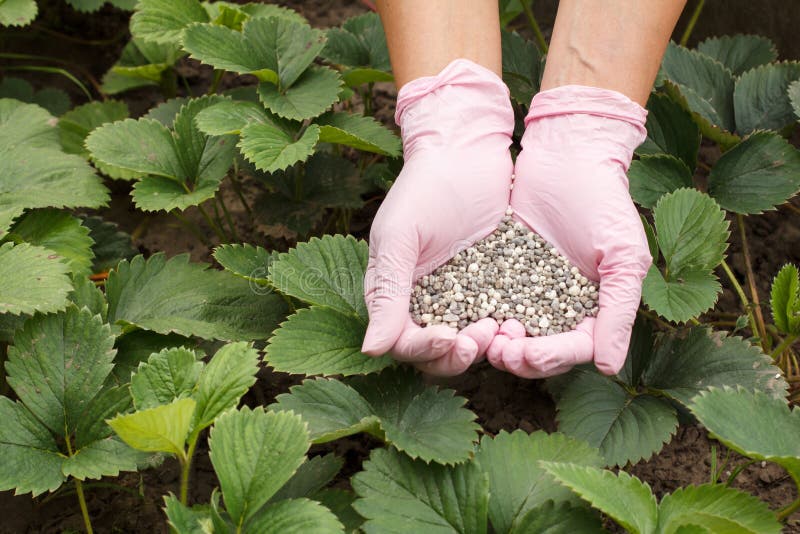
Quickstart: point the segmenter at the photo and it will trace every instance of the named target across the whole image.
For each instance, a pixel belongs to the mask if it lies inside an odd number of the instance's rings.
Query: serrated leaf
[[[227,510],[235,524],[242,524],[252,517],[292,475],[304,460],[310,444],[305,423],[296,415],[289,413],[264,412],[261,407],[254,410],[244,408],[238,411],[231,411],[219,417],[210,433],[209,441],[210,457],[218,478]]]
[[[2,98],[0,102],[0,152],[13,149],[15,150],[22,147],[60,150],[60,145],[58,139],[57,120],[41,107],[34,104],[26,104],[14,99]]]
[[[717,278],[713,273],[706,270],[685,270],[678,276],[670,276],[668,281],[654,264],[649,269],[642,286],[642,297],[644,302],[649,308],[670,321],[677,322],[685,322],[712,308],[716,302],[722,288]]]
[[[313,238],[305,243],[300,243],[287,253],[281,254],[271,267],[271,281],[279,291],[312,305],[326,306],[345,314],[356,315],[365,323],[368,316],[363,296],[363,281],[368,259],[368,248],[366,242],[351,237],[326,235],[321,238]]]
[[[705,484],[700,486],[690,486],[678,489],[671,494],[664,496],[659,507],[659,531],[664,532],[674,532],[682,525],[702,525],[709,528],[714,532],[735,532],[745,534],[779,534],[782,530],[782,526],[766,503],[751,495],[721,484]]]
[[[63,90],[50,87],[46,87],[38,91],[34,91],[33,87],[27,81],[17,78],[5,76],[0,82],[0,98],[10,98],[33,104],[36,104],[47,110],[52,116],[59,116],[69,110],[72,105],[68,95]]]
[[[59,118],[58,125],[61,145],[64,152],[88,157],[89,153],[84,144],[85,139],[92,130],[106,123],[124,119],[129,116],[128,107],[124,102],[109,100],[102,102],[92,102],[76,107]]]
[[[380,19],[376,13],[367,13],[351,18],[344,22],[341,28],[332,28],[326,31],[327,42],[320,55],[334,65],[343,70],[343,78],[348,87],[356,87],[360,84],[394,80],[389,72],[391,68],[385,34]]]
[[[782,333],[795,335],[800,334],[800,274],[795,266],[791,264],[786,264],[775,277],[772,283],[770,304],[775,325]]]
[[[547,462],[542,461],[541,466],[562,484],[570,488],[593,506],[611,517],[622,526],[634,534],[649,534],[657,531],[658,511],[656,500],[648,484],[642,482],[637,478],[623,471],[617,474],[598,468],[567,463]]]
[[[455,395],[454,390],[426,386],[411,368],[386,368],[379,374],[353,377],[348,382],[368,402],[380,420],[380,424],[387,440],[398,449],[410,457],[445,464],[451,464],[465,461],[471,456],[477,436],[476,432],[480,427],[475,421],[476,415],[465,407],[466,399]]]
[[[210,135],[239,134],[244,127],[252,123],[267,124],[279,127],[259,103],[235,100],[225,100],[200,111],[195,120],[197,125],[200,130]]]
[[[297,80],[291,87],[281,89],[269,83],[262,82],[258,87],[259,98],[266,108],[278,116],[293,120],[301,120],[313,118],[323,113],[338,100],[342,83],[342,79],[336,71],[325,67],[309,67]]]
[[[238,9],[254,18],[263,18],[276,17],[285,18],[298,23],[307,23],[308,21],[299,13],[292,9],[281,6],[269,4],[263,4],[255,2],[241,4],[236,4]]]
[[[800,152],[775,132],[756,132],[723,155],[712,168],[708,178],[708,192],[726,210],[744,214],[754,214],[773,209],[793,196],[800,188]]]
[[[116,415],[130,412],[133,407],[131,396],[127,385],[121,386],[112,386],[104,385],[104,389],[93,399],[74,430],[74,445],[77,449],[81,449],[95,442],[113,436],[113,431],[106,422],[107,419]],[[117,450],[124,455],[126,451]]]
[[[265,172],[273,172],[284,169],[299,162],[305,161],[312,154],[321,134],[319,126],[312,124],[308,126],[299,139],[294,139],[292,135],[274,125],[265,123],[251,123],[241,128],[241,138],[237,146],[245,157],[257,168]]]
[[[784,467],[796,482],[800,480],[800,411],[791,410],[784,399],[755,390],[749,391],[741,387],[734,389],[729,386],[722,389],[714,388],[703,392],[692,399],[688,407],[713,436],[732,449],[754,460],[764,460],[776,463]]]
[[[302,75],[325,45],[325,36],[323,31],[311,28],[308,24],[295,22],[283,17],[259,18],[250,19],[244,23],[240,32],[221,26],[206,24],[195,24],[187,27],[184,38],[184,47],[193,57],[218,69],[229,70],[234,72],[255,74],[260,80],[273,83],[283,90],[289,89]]]
[[[29,211],[12,227],[11,232],[14,236],[34,245],[42,247],[54,252],[66,263],[73,274],[83,276],[90,274],[93,256],[92,248],[93,242],[88,228],[82,226],[81,221],[68,213],[52,209]]]
[[[129,384],[132,373],[138,368],[139,364],[145,362],[152,354],[168,348],[185,347],[192,347],[197,344],[184,337],[175,334],[163,335],[144,330],[134,330],[117,338],[115,345],[117,352],[112,373],[112,378],[115,384]]]
[[[256,512],[246,525],[246,531],[261,534],[305,534],[311,532],[322,534],[338,534],[343,532],[342,525],[334,514],[328,509],[319,503],[308,499],[290,499],[270,504]]]
[[[334,478],[344,464],[343,460],[332,453],[321,456],[314,456],[299,466],[295,473],[271,498],[270,502],[307,497],[311,498]]]
[[[374,449],[364,466],[364,470],[353,477],[352,484],[360,498],[352,506],[368,520],[361,527],[368,534],[377,532],[404,534],[409,532],[483,534],[487,532],[487,506],[489,485],[487,477],[474,463],[467,463],[452,467],[428,464],[419,460],[413,460],[396,451],[384,449]]]
[[[647,104],[648,115],[646,124],[647,132],[647,138],[636,150],[636,154],[641,156],[645,155],[668,154],[680,159],[684,162],[691,172],[696,165],[701,136],[698,126],[694,122],[690,113],[683,109],[680,105],[664,94],[652,93],[649,98]]]
[[[107,315],[107,305],[104,294],[96,284],[86,276],[72,276],[73,288],[68,299],[80,309],[86,307],[94,315],[100,315],[101,319],[105,322]]]
[[[197,384],[197,391],[193,396],[198,403],[192,423],[193,432],[196,432],[212,424],[217,417],[226,410],[236,407],[242,397],[256,381],[255,375],[258,371],[258,351],[253,348],[252,343],[239,342],[228,344],[219,349],[202,371]]]
[[[572,505],[566,502],[556,504],[551,501],[547,501],[542,505],[527,512],[515,525],[509,534],[529,534],[533,533],[556,534],[598,534],[608,532],[602,528],[602,524],[597,514],[586,508]]]
[[[786,390],[786,383],[769,357],[740,337],[728,336],[723,332],[715,332],[706,327],[696,327],[687,331],[671,334],[662,338],[643,376],[642,384],[688,406],[691,398],[707,388],[740,385],[750,390],[764,391],[776,397],[783,397]]]
[[[359,532],[364,520],[351,506],[356,499],[356,495],[351,491],[333,488],[328,488],[315,493],[313,497],[315,501],[317,501],[333,512],[344,526],[344,531],[349,534]]]
[[[136,11],[131,18],[130,27],[131,34],[135,37],[163,45],[173,45],[182,43],[184,29],[191,23],[208,21],[208,15],[198,0],[140,0],[136,6]]]
[[[691,110],[710,125],[720,127],[729,132],[735,131],[733,101],[734,79],[732,73],[719,62],[705,55],[670,42],[663,58],[661,68],[666,79],[676,84]]]
[[[208,506],[196,506],[190,507],[183,505],[180,501],[174,494],[171,493],[163,497],[165,505],[163,509],[167,517],[169,525],[179,534],[206,534],[201,523],[205,520],[210,520],[210,511]]]
[[[596,449],[589,446],[585,443],[558,433],[550,434],[541,431],[528,434],[520,429],[510,434],[502,430],[493,438],[483,436],[475,458],[482,471],[488,475],[491,491],[489,503],[489,516],[494,531],[501,534],[512,532],[536,532],[536,530],[525,530],[522,524],[534,522],[535,517],[527,517],[531,511],[549,502],[577,501],[569,490],[553,483],[553,479],[538,465],[540,460],[575,462],[582,465],[603,466],[604,462]]]
[[[196,402],[191,398],[177,399],[169,404],[160,405],[150,409],[142,410],[126,415],[121,415],[109,420],[108,423],[120,438],[126,443],[135,449],[149,452],[164,452],[174,454],[180,457],[185,457],[184,448]]]
[[[38,12],[37,3],[33,0],[5,0],[0,6],[0,25],[5,26],[24,26],[32,22]]]
[[[649,366],[653,355],[654,343],[655,339],[652,322],[642,316],[637,314],[633,327],[627,354],[625,364],[617,376],[623,383],[633,388],[640,387],[642,375]]]
[[[658,262],[660,258],[660,254],[658,246],[657,236],[653,227],[643,215],[640,215],[640,219],[642,223],[645,233],[648,245],[648,248],[654,263]]]
[[[136,471],[140,461],[144,458],[143,454],[114,437],[107,437],[93,442],[75,451],[74,455],[65,459],[62,466],[62,470],[64,474],[81,480],[102,478],[104,476],[118,476],[121,471]]]
[[[737,130],[742,134],[748,134],[761,129],[779,130],[793,123],[795,118],[787,90],[790,84],[800,78],[800,62],[783,62],[761,66],[745,72],[736,82],[734,93],[734,105]]]
[[[172,402],[173,400],[190,396],[196,385],[203,366],[202,361],[197,361],[197,356],[194,352],[184,348],[171,348],[152,354],[146,363],[142,363],[131,377],[130,382],[130,392],[137,410],[147,409]]]
[[[278,328],[270,339],[266,351],[266,362],[278,371],[296,374],[315,375],[341,375],[366,374],[378,371],[390,365],[393,360],[387,356],[377,358],[361,353],[361,347],[366,327],[361,319],[326,307],[314,306],[308,308],[300,309]]]
[[[608,465],[623,465],[648,458],[654,453],[659,451],[675,432],[678,422],[675,410],[666,402],[648,395],[633,395],[609,378],[592,371],[579,371],[561,393],[557,403],[559,430],[572,437],[586,441],[589,445],[599,448]]]
[[[314,443],[323,443],[361,432],[378,433],[379,420],[368,402],[353,388],[338,380],[319,378],[303,380],[302,385],[290,387],[290,392],[281,394],[276,397],[276,402],[270,405],[269,409],[275,411],[291,411],[300,415],[308,424],[310,436]]]
[[[789,88],[787,92],[796,118],[800,118],[800,81],[796,81],[789,85]]]
[[[18,216],[26,209],[53,207],[87,207],[96,208],[106,205],[110,195],[101,180],[85,160],[77,156],[65,154],[58,150],[32,148],[26,145],[8,151],[0,150],[0,237],[2,237],[14,218]]]
[[[148,111],[142,118],[155,120],[168,128],[173,128],[177,116],[181,109],[191,101],[189,97],[177,97],[165,101],[149,109]],[[215,100],[217,101],[199,111],[197,115],[210,108],[224,101],[225,100]]]
[[[512,98],[522,106],[529,106],[533,97],[539,90],[543,67],[541,55],[537,47],[531,42],[525,39],[516,32],[501,30],[502,61],[503,79],[509,88]]]
[[[737,35],[708,38],[697,45],[698,51],[715,59],[732,71],[737,76],[755,67],[776,61],[778,55],[775,45],[770,39],[762,36],[738,34]]]
[[[277,251],[268,251],[261,247],[245,243],[243,244],[224,244],[214,249],[213,256],[227,271],[253,282],[265,285],[269,283],[268,277],[271,264],[278,256]]]
[[[38,315],[26,322],[22,330],[16,333],[13,346],[8,348],[8,359],[6,363],[7,380],[17,396],[38,419],[56,435],[71,434],[84,416],[93,399],[100,391],[111,370],[115,352],[113,348],[114,339],[108,326],[86,309],[80,310],[70,306],[64,313],[46,315]]]
[[[0,465],[0,491],[15,489],[15,495],[30,493],[34,496],[57,489],[66,479],[61,470],[63,458],[52,435],[21,403],[12,401],[4,396],[0,396],[0,418],[4,422],[0,427],[0,452],[4,460]]]
[[[0,313],[16,315],[23,314],[31,314],[38,311],[44,313],[57,311],[65,308],[68,302],[67,297],[73,286],[68,275],[69,269],[56,255],[44,248],[25,244],[15,245],[11,243],[0,244],[0,277],[4,282],[0,287]],[[35,284],[30,283],[30,280],[36,280]]]
[[[342,144],[366,151],[393,157],[399,156],[403,145],[398,137],[373,118],[341,112],[330,112],[321,116],[314,122],[320,126],[320,135],[319,140],[323,142]]]
[[[189,263],[187,254],[168,259],[162,254],[156,254],[145,261],[141,255],[128,262],[122,261],[116,270],[110,273],[106,286],[106,293],[109,303],[109,322],[121,325],[127,331],[137,327],[164,334],[175,333],[187,336],[195,335],[207,339],[238,340],[266,339],[286,314],[286,302],[276,294],[260,295],[253,292],[247,281],[224,272],[209,270],[207,264]]]
[[[665,154],[643,156],[639,159],[632,162],[628,171],[629,184],[631,197],[641,206],[647,208],[653,208],[664,194],[671,193],[678,189],[692,187],[692,172],[683,161],[673,156]]]
[[[82,225],[90,229],[89,237],[93,240],[92,250],[94,257],[92,267],[93,272],[101,272],[113,269],[121,260],[128,260],[134,257],[138,251],[133,245],[130,235],[120,230],[117,224],[95,216],[83,217]]]
[[[161,44],[134,37],[124,47],[119,59],[103,77],[103,90],[109,94],[115,94],[139,87],[151,85],[160,85],[164,80],[164,76],[184,53],[178,43]]]

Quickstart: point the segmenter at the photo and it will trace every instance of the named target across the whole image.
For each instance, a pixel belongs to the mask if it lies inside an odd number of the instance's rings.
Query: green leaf
[[[259,103],[235,100],[224,100],[201,111],[195,119],[197,125],[200,130],[210,135],[239,134],[244,127],[252,123],[265,124],[281,129],[280,127]]]
[[[659,531],[664,532],[675,532],[683,525],[702,525],[714,532],[735,532],[745,534],[779,534],[782,530],[781,525],[766,503],[751,495],[721,484],[706,484],[699,486],[690,486],[678,489],[671,494],[664,496],[659,508]]]
[[[787,386],[778,369],[774,367],[769,357],[740,337],[728,336],[723,332],[715,332],[706,327],[697,327],[686,331],[674,333],[663,337],[643,376],[642,384],[685,405],[689,405],[691,398],[707,388],[740,385],[750,390],[760,390],[776,397],[783,397]]]
[[[113,431],[106,422],[107,419],[116,415],[130,412],[133,407],[131,396],[127,385],[119,386],[112,386],[104,385],[104,389],[93,399],[74,430],[74,445],[79,451],[96,442],[113,436]],[[120,447],[116,447],[118,453],[128,456]],[[104,444],[101,448],[108,446]],[[134,466],[131,470],[135,470]]]
[[[130,381],[131,375],[138,367],[140,363],[145,363],[152,354],[168,348],[182,347],[190,347],[196,344],[189,339],[175,334],[163,335],[143,330],[134,330],[117,338],[115,345],[117,352],[114,368],[112,372],[114,383],[127,385]]]
[[[533,97],[539,90],[543,67],[542,57],[536,46],[531,42],[525,39],[517,33],[501,30],[501,38],[503,79],[508,86],[513,99],[523,106],[529,106]]]
[[[320,55],[343,71],[343,78],[348,87],[356,87],[360,84],[394,80],[389,72],[391,68],[385,34],[379,16],[375,13],[367,13],[351,18],[344,22],[341,28],[332,28],[326,31],[327,43]]]
[[[255,375],[258,371],[258,351],[253,348],[252,343],[242,342],[228,344],[219,349],[202,371],[197,384],[197,391],[193,396],[198,403],[192,423],[193,432],[196,432],[212,424],[217,417],[226,410],[236,407],[242,397],[256,381]]]
[[[267,412],[260,408],[253,410],[244,408],[238,411],[231,411],[219,417],[210,433],[209,441],[210,457],[219,481],[227,510],[235,524],[241,525],[253,516],[292,475],[305,459],[305,455],[309,447],[308,431],[304,422],[296,414]]]
[[[84,159],[55,150],[30,148],[30,146],[21,146],[6,150],[0,150],[0,237],[2,237],[14,218],[18,216],[26,209],[50,207],[88,207],[97,208],[107,204],[109,197],[108,191],[94,171]]]
[[[269,409],[275,411],[291,411],[300,415],[308,424],[311,439],[315,443],[323,443],[361,432],[378,433],[379,420],[368,402],[353,388],[338,380],[322,378],[304,380],[301,385],[290,387],[290,393],[279,394],[276,398],[276,402],[270,405]]]
[[[61,115],[70,109],[72,105],[68,95],[62,90],[50,87],[46,87],[38,91],[34,91],[33,87],[26,81],[21,79],[6,76],[0,82],[0,98],[10,98],[33,104],[36,104],[47,110],[51,115],[56,116]]]
[[[265,4],[254,2],[242,4],[236,4],[236,7],[253,18],[265,18],[276,17],[285,18],[298,23],[307,23],[306,19],[295,10],[277,5]]]
[[[693,187],[692,172],[683,161],[673,156],[665,154],[644,156],[632,162],[628,172],[631,196],[638,204],[646,208],[653,208],[664,194],[671,193],[678,189]]]
[[[732,449],[754,460],[764,460],[776,463],[784,467],[796,482],[800,481],[800,410],[791,410],[783,398],[769,395],[757,390],[749,391],[741,387],[736,389],[725,387],[722,389],[714,388],[703,392],[692,399],[689,408],[714,437]]]
[[[796,118],[800,118],[800,81],[796,81],[789,85],[788,93],[791,104]]]
[[[527,512],[515,525],[510,534],[542,533],[549,534],[598,534],[608,532],[602,528],[602,523],[595,513],[584,507],[578,507],[565,502],[556,504],[549,500],[542,505]]]
[[[119,59],[104,76],[102,86],[104,91],[109,94],[115,94],[139,87],[151,85],[158,85],[165,81],[165,75],[184,53],[178,43],[161,44],[134,37],[125,46]]]
[[[130,31],[134,37],[164,45],[170,45],[181,44],[185,27],[194,22],[205,22],[209,20],[207,13],[198,0],[139,0],[130,22]]]
[[[89,236],[93,242],[92,251],[94,255],[92,271],[96,273],[110,270],[123,260],[128,260],[134,257],[138,251],[133,245],[130,235],[120,230],[116,223],[104,220],[98,216],[83,217],[82,225],[90,229]]]
[[[779,130],[795,122],[795,118],[787,90],[790,84],[800,78],[800,62],[781,62],[757,67],[745,73],[737,80],[734,95],[734,105],[737,130],[742,134],[747,134],[761,129]]]
[[[86,307],[94,315],[100,315],[102,320],[105,322],[107,318],[107,303],[103,291],[87,276],[73,276],[73,289],[69,296],[70,301],[74,303],[79,309]]]
[[[60,261],[57,255],[43,248],[27,244],[13,245],[13,243],[0,244],[0,277],[4,282],[0,287],[0,313],[17,315],[22,314],[31,314],[38,311],[44,313],[62,310],[68,303],[67,296],[72,287],[68,273],[68,266]],[[35,284],[29,282],[36,279]]]
[[[134,198],[137,206],[148,211],[159,210],[185,209],[213,197],[233,162],[234,151],[233,136],[208,136],[199,131],[194,123],[194,117],[202,110],[220,101],[221,97],[204,97],[190,101],[182,107],[173,124],[174,131],[151,119],[125,120],[103,126],[93,131],[86,140],[86,145],[93,157],[105,164],[139,173],[154,175],[146,177],[136,184]]]
[[[89,229],[83,226],[80,220],[65,212],[52,209],[29,211],[15,224],[11,231],[14,236],[34,245],[43,247],[58,254],[67,265],[72,273],[83,276],[90,274],[93,255],[92,248],[93,242],[89,235]]]
[[[39,11],[35,0],[5,0],[0,6],[0,25],[5,26],[24,26],[33,21]]]
[[[313,306],[309,308],[300,309],[278,328],[270,339],[266,351],[266,362],[276,370],[295,374],[316,375],[347,375],[372,373],[391,365],[393,360],[387,356],[377,358],[361,353],[361,347],[367,326],[358,318],[323,306]]]
[[[0,427],[0,452],[4,460],[0,464],[0,491],[15,489],[15,495],[30,493],[34,496],[57,489],[67,479],[61,470],[63,458],[52,435],[20,402],[14,402],[7,397],[0,395],[0,418],[4,422]]]
[[[22,330],[16,333],[13,346],[9,347],[6,368],[8,384],[13,388],[17,396],[36,417],[57,436],[69,435],[78,425],[91,405],[92,399],[99,394],[111,370],[115,352],[113,348],[114,339],[108,326],[103,324],[99,316],[93,316],[88,310],[69,307],[64,313],[46,315],[38,315],[26,322]]]
[[[334,514],[328,509],[319,503],[308,499],[293,499],[278,502],[267,506],[257,511],[247,524],[246,531],[261,534],[305,534],[311,532],[322,534],[338,534],[343,532],[342,525]]]
[[[130,378],[130,391],[137,410],[147,409],[172,402],[173,400],[190,396],[196,385],[204,364],[197,360],[197,356],[193,351],[183,348],[170,348],[151,355],[147,362],[140,364],[136,372]]]
[[[302,75],[325,45],[325,36],[323,31],[311,28],[308,24],[295,22],[284,17],[273,17],[269,18],[252,18],[244,23],[240,32],[224,27],[207,24],[193,24],[186,29],[183,46],[194,59],[212,65],[217,69],[228,70],[235,72],[254,74],[261,80],[273,83],[285,90],[290,88]]]
[[[319,141],[347,145],[365,151],[372,152],[392,157],[400,156],[402,148],[401,141],[397,136],[373,118],[341,112],[330,112],[321,116],[314,122],[320,126]]]
[[[623,465],[648,458],[663,447],[677,429],[678,421],[675,410],[666,402],[648,395],[633,395],[611,379],[592,371],[577,371],[560,395],[557,403],[559,430],[572,437],[586,441],[589,445],[599,448],[608,465]]]
[[[671,42],[668,46],[662,61],[662,72],[666,79],[674,83],[686,101],[689,108],[701,122],[700,127],[716,126],[732,133],[735,129],[733,102],[734,79],[731,71],[715,60],[696,51],[688,49]]]
[[[56,128],[57,120],[41,107],[34,104],[26,104],[14,99],[2,98],[0,102],[0,152],[12,149],[17,149],[23,146],[29,148],[60,149],[58,138],[58,132]]]
[[[724,209],[743,214],[756,214],[772,209],[788,200],[800,189],[800,152],[775,132],[755,132],[731,150],[724,153],[711,170],[708,179],[708,192]]]
[[[265,285],[269,283],[268,277],[271,264],[278,256],[277,252],[267,250],[261,247],[245,243],[243,244],[224,244],[215,248],[213,254],[218,263],[231,273],[261,285]]]
[[[143,454],[116,438],[108,437],[93,442],[75,451],[75,454],[64,460],[62,467],[64,474],[81,480],[92,479],[99,479],[105,476],[118,476],[121,471],[136,471],[140,461],[144,458]]]
[[[180,457],[185,457],[184,447],[189,431],[189,427],[195,407],[195,401],[190,398],[177,399],[171,403],[125,415],[121,415],[109,420],[108,423],[122,440],[132,447],[136,449],[148,452],[164,452],[174,454]]]
[[[293,499],[307,497],[311,497],[329,483],[341,469],[345,462],[334,454],[330,453],[323,456],[315,456],[301,464],[293,476],[271,497],[271,502],[287,499]]]
[[[291,87],[281,89],[269,83],[261,83],[258,87],[258,95],[265,107],[278,116],[293,120],[301,120],[313,118],[321,114],[333,105],[338,99],[342,84],[342,79],[336,71],[323,67],[309,67],[297,80]]]
[[[80,155],[87,158],[90,154],[84,145],[85,139],[92,130],[106,123],[124,119],[129,116],[128,107],[124,102],[110,100],[103,102],[91,102],[75,108],[60,117],[58,124],[61,145],[63,150],[68,153]]]
[[[559,482],[574,491],[593,506],[611,517],[622,526],[633,533],[649,534],[657,531],[658,511],[656,500],[648,484],[623,471],[615,474],[607,470],[567,463],[541,462],[542,467]]]
[[[175,333],[187,336],[195,335],[207,339],[238,340],[266,339],[286,314],[286,302],[276,294],[260,295],[253,292],[247,281],[224,272],[209,270],[207,264],[189,263],[188,255],[177,256],[167,260],[163,254],[156,254],[145,261],[140,255],[129,262],[123,261],[109,276],[106,287],[106,293],[109,303],[109,322],[121,325],[128,331],[136,327],[164,334]]]
[[[300,243],[287,253],[281,254],[273,264],[271,270],[271,281],[279,291],[312,305],[326,306],[345,314],[354,315],[366,322],[368,315],[363,296],[363,283],[368,257],[368,248],[365,241],[339,235],[334,236],[326,235],[321,238],[313,238],[305,243]]]
[[[371,406],[375,415],[379,417],[386,439],[398,449],[410,457],[445,464],[452,464],[465,461],[473,452],[479,426],[475,421],[476,415],[464,407],[467,401],[464,397],[456,396],[454,390],[426,386],[418,375],[411,368],[387,368],[377,375],[360,376],[351,378],[349,383]]]
[[[648,115],[646,124],[647,132],[647,138],[636,150],[636,154],[641,156],[645,155],[668,154],[680,159],[684,162],[691,172],[696,165],[701,136],[699,129],[692,119],[692,115],[665,94],[654,93],[649,96],[647,104]]]
[[[649,308],[670,321],[677,322],[685,322],[712,308],[716,302],[722,288],[716,276],[707,270],[686,270],[678,276],[671,276],[667,280],[656,266],[652,265],[649,269],[642,288],[642,297],[644,302]]]
[[[210,511],[208,506],[198,506],[188,507],[182,504],[174,494],[170,493],[169,495],[164,496],[165,505],[163,509],[167,517],[169,525],[179,534],[205,534],[200,522],[210,520]]]
[[[300,138],[295,140],[291,134],[271,124],[261,123],[252,123],[243,127],[241,131],[241,138],[237,146],[245,157],[259,169],[265,172],[273,172],[284,169],[299,162],[305,161],[312,154],[321,134],[319,126],[312,124],[305,130]]]
[[[510,433],[502,431],[493,438],[484,435],[475,457],[478,464],[489,479],[491,494],[489,502],[489,516],[494,531],[499,533],[518,532],[539,532],[540,530],[525,530],[522,524],[532,522],[536,516],[529,517],[531,511],[549,502],[577,501],[569,490],[553,483],[553,479],[539,465],[539,460],[574,462],[580,464],[600,467],[605,463],[596,450],[585,443],[558,433],[550,434],[540,431],[528,434],[521,430]]]
[[[755,67],[773,62],[777,59],[778,53],[774,43],[764,36],[737,34],[732,36],[724,36],[708,38],[697,45],[698,51],[717,60],[738,76]]]
[[[800,274],[795,266],[791,264],[785,264],[772,282],[770,302],[774,324],[782,333],[795,335],[800,334]]]
[[[643,215],[640,215],[640,219],[642,223],[646,236],[648,244],[648,248],[654,263],[658,262],[660,258],[657,239],[654,228],[647,220]]]
[[[356,498],[355,494],[350,491],[332,488],[328,488],[320,491],[313,495],[314,500],[319,502],[332,511],[343,525],[345,532],[354,534],[359,532],[364,520],[353,508],[352,505]]]
[[[404,533],[413,532],[440,533],[484,534],[487,530],[487,504],[489,492],[489,483],[486,475],[473,463],[467,463],[452,467],[428,464],[422,461],[413,460],[398,452],[384,449],[374,449],[364,466],[364,470],[353,477],[352,484],[360,498],[354,503],[354,508],[367,519],[362,528],[367,533]]]

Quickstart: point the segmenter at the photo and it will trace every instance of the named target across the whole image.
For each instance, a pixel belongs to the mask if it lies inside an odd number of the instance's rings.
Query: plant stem
[[[93,531],[90,519],[81,481],[75,478],[75,487],[79,502],[86,529],[88,534],[93,534]]]
[[[655,313],[651,311],[643,309],[639,309],[638,313],[647,318],[653,321],[659,325],[669,330],[675,330],[675,327],[662,319]]]
[[[538,46],[543,54],[548,52],[548,46],[546,41],[531,8],[532,1],[525,0],[521,0],[521,4],[525,15],[533,32],[534,32]]]
[[[224,244],[228,240],[221,228],[217,227],[209,215],[202,206],[198,204],[197,207],[204,219],[211,229]]]
[[[791,515],[800,508],[800,497],[785,507],[779,510],[776,515],[778,520],[783,521]]]
[[[232,186],[238,197],[248,216],[252,218],[253,214],[251,209],[245,198],[238,179],[236,171],[231,178],[231,182]],[[236,165],[236,163],[233,164]]]
[[[748,316],[748,319],[753,335],[758,335],[758,328],[753,314],[751,308],[750,303],[743,289],[736,278],[726,261],[723,259],[721,263],[722,267],[735,289]]]
[[[162,73],[160,85],[163,96],[167,99],[174,98],[177,93],[177,76],[174,67],[170,67]]]
[[[191,222],[180,214],[176,209],[170,212],[190,233],[191,233],[206,246],[212,245],[205,235],[197,229],[195,224]]]
[[[200,432],[195,431],[189,436],[189,445],[185,457],[181,462],[180,496],[180,501],[183,505],[188,506],[188,491],[191,465]]]
[[[694,10],[680,41],[680,46],[686,46],[690,38],[694,28],[701,13],[705,4],[705,0],[699,0]]]
[[[221,207],[226,221],[231,231],[232,238],[236,241],[240,241],[239,240],[238,234],[233,220],[221,194],[217,196]]]
[[[759,297],[756,285],[746,234],[744,219],[741,214],[737,214],[737,224],[739,229],[746,270],[746,277],[750,290],[753,308],[758,328],[758,334],[761,338],[761,344],[765,351],[767,350],[767,335]]]
[[[781,356],[781,354],[797,340],[798,335],[790,334],[774,349],[770,355],[774,361]]]
[[[209,95],[217,93],[218,86],[225,71],[221,69],[215,69],[214,72],[212,82],[208,90],[207,94]]]

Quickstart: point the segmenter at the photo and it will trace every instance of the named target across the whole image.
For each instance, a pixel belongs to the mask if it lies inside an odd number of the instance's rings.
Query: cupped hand
[[[459,59],[451,63],[439,75],[418,79],[404,86],[398,94],[396,121],[401,127],[404,149],[404,167],[377,213],[370,232],[368,265],[365,281],[365,298],[370,318],[362,349],[364,353],[377,356],[389,352],[397,360],[408,362],[431,374],[452,375],[461,373],[479,356],[486,351],[498,330],[497,322],[488,317],[458,332],[449,326],[438,325],[421,328],[412,321],[409,312],[410,294],[416,280],[451,259],[456,253],[492,233],[507,209],[513,165],[509,151],[514,120],[506,86],[496,74],[468,60]]]
[[[640,300],[642,281],[651,263],[651,258],[640,218],[629,194],[626,174],[635,148],[644,140],[646,110],[621,94],[613,91],[583,86],[564,86],[542,92],[535,96],[528,114],[521,152],[516,162],[511,204],[516,217],[552,244],[576,266],[584,276],[599,282],[599,310],[596,318],[586,318],[574,331],[543,337],[526,337],[523,326],[515,320],[506,321],[488,349],[487,357],[494,366],[524,377],[541,378],[565,372],[575,365],[592,361],[603,374],[616,374],[624,364],[632,326]]]

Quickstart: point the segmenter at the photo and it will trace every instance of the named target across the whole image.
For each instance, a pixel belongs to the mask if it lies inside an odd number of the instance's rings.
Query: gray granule
[[[580,274],[577,268],[541,237],[512,219],[510,208],[498,227],[492,234],[457,254],[454,258],[431,273],[420,278],[412,291],[410,309],[413,320],[421,326],[444,324],[461,329],[478,320],[492,316],[500,325],[505,320],[514,318],[521,322],[530,336],[552,335],[573,330],[584,318],[596,316],[597,311],[598,285]]]

